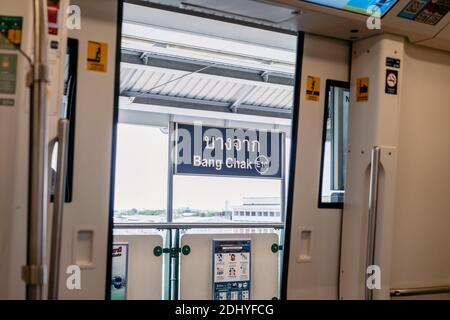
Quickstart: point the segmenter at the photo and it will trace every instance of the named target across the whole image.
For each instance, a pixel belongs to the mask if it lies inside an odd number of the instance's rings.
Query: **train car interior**
[[[0,246],[1,300],[450,300],[450,53],[450,0],[115,0],[1,0],[0,5]]]

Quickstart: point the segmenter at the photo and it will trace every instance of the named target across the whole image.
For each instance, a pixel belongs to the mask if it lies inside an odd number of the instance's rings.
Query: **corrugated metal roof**
[[[234,111],[245,108],[252,113],[261,110],[272,112],[283,112],[285,116],[291,109],[293,102],[293,76],[283,68],[263,59],[246,57],[242,62],[236,60],[235,55],[231,60],[225,51],[217,53],[196,47],[188,50],[183,47],[183,55],[178,54],[180,49],[174,47],[162,49],[155,44],[151,45],[144,41],[134,39],[133,46],[128,46],[126,40],[122,44],[122,55],[120,88],[122,96],[139,97],[141,102],[145,96],[149,98],[146,103],[164,105],[164,101],[171,100],[171,106],[179,101],[180,105],[185,103],[184,107],[191,108],[198,104],[212,108],[220,102],[221,111],[227,110]],[[251,55],[257,56],[257,50],[252,47]],[[137,48],[142,41],[142,49]],[[177,37],[172,35],[172,42]]]
[[[129,64],[122,64],[121,69],[121,92],[129,92],[142,94],[147,93],[175,97],[188,98],[201,100],[222,102],[232,104],[239,100],[240,104],[278,109],[291,109],[293,98],[293,87],[290,86],[245,80],[242,79],[201,74],[189,74],[189,72],[179,72],[178,70],[164,69],[149,67],[134,67]]]

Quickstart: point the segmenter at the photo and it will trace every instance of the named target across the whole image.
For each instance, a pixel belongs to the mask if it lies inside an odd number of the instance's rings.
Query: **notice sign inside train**
[[[212,281],[213,285],[213,300],[250,300],[251,284],[251,240],[213,240],[213,259],[212,263],[213,269],[213,277]]]
[[[435,25],[441,21],[448,13],[450,10],[450,0],[411,0],[402,10],[398,15],[399,17],[417,22],[426,24],[431,25]]]
[[[386,70],[385,85],[385,92],[386,94],[390,94],[397,95],[398,81],[398,71],[396,70],[388,69]]]
[[[208,126],[176,123],[172,140],[174,147],[174,174],[203,175],[213,175],[243,177],[282,178],[283,155],[282,153],[283,133],[276,130],[263,130],[236,128],[210,127]]]
[[[108,45],[107,43],[98,42],[94,41],[88,41],[88,48],[87,65],[87,69],[91,71],[107,72]]]
[[[356,101],[359,102],[363,102],[368,101],[369,97],[369,78],[367,77],[363,77],[365,78],[358,78],[356,81]]]
[[[307,82],[305,95],[305,99],[309,101],[313,101],[318,102],[320,97],[320,77],[310,76],[308,74],[307,78]]]
[[[22,37],[22,31],[23,19],[22,17],[6,16],[0,16],[0,49],[20,49],[21,45]]]

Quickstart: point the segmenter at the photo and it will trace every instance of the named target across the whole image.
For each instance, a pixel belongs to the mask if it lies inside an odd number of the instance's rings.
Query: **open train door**
[[[117,20],[121,15],[121,1],[113,0],[90,1],[86,0],[73,0],[70,4],[79,6],[81,14],[81,29],[68,30],[68,38],[78,41],[77,67],[76,121],[75,126],[73,170],[73,189],[71,202],[66,204],[64,211],[64,222],[62,244],[61,260],[59,298],[64,299],[105,299],[106,273],[110,250],[108,246],[110,234],[109,208],[111,184],[111,160],[114,130],[113,122],[115,106],[117,102],[116,81],[118,54],[116,49],[120,40],[120,25]],[[67,268],[72,265],[78,265],[81,269],[81,289],[66,286]]]
[[[0,42],[0,58],[2,62],[2,86],[0,96],[0,183],[1,251],[5,258],[0,268],[7,284],[0,289],[0,297],[7,299],[45,299],[50,288],[49,298],[70,299],[104,299],[108,258],[110,183],[115,92],[116,50],[118,30],[117,20],[120,15],[120,1],[54,0],[43,1],[7,0],[0,3],[0,20],[2,36]],[[45,103],[29,105],[35,95],[29,88],[30,83],[34,83]],[[63,210],[62,220],[52,225],[53,217],[56,207]],[[50,266],[50,283],[45,278],[45,265]],[[60,249],[60,258],[54,255],[55,243]],[[56,234],[52,228],[62,222],[62,227]],[[60,163],[66,163],[66,170],[57,170]],[[34,68],[34,81],[30,81],[30,71]],[[65,178],[57,172],[67,171]],[[39,61],[41,66],[35,67]]]

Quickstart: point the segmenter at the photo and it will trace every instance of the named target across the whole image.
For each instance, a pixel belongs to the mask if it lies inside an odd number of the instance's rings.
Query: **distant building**
[[[232,206],[232,220],[235,221],[245,222],[249,221],[254,222],[270,222],[279,221],[281,216],[280,197],[244,197],[243,200],[243,204],[239,206]]]

